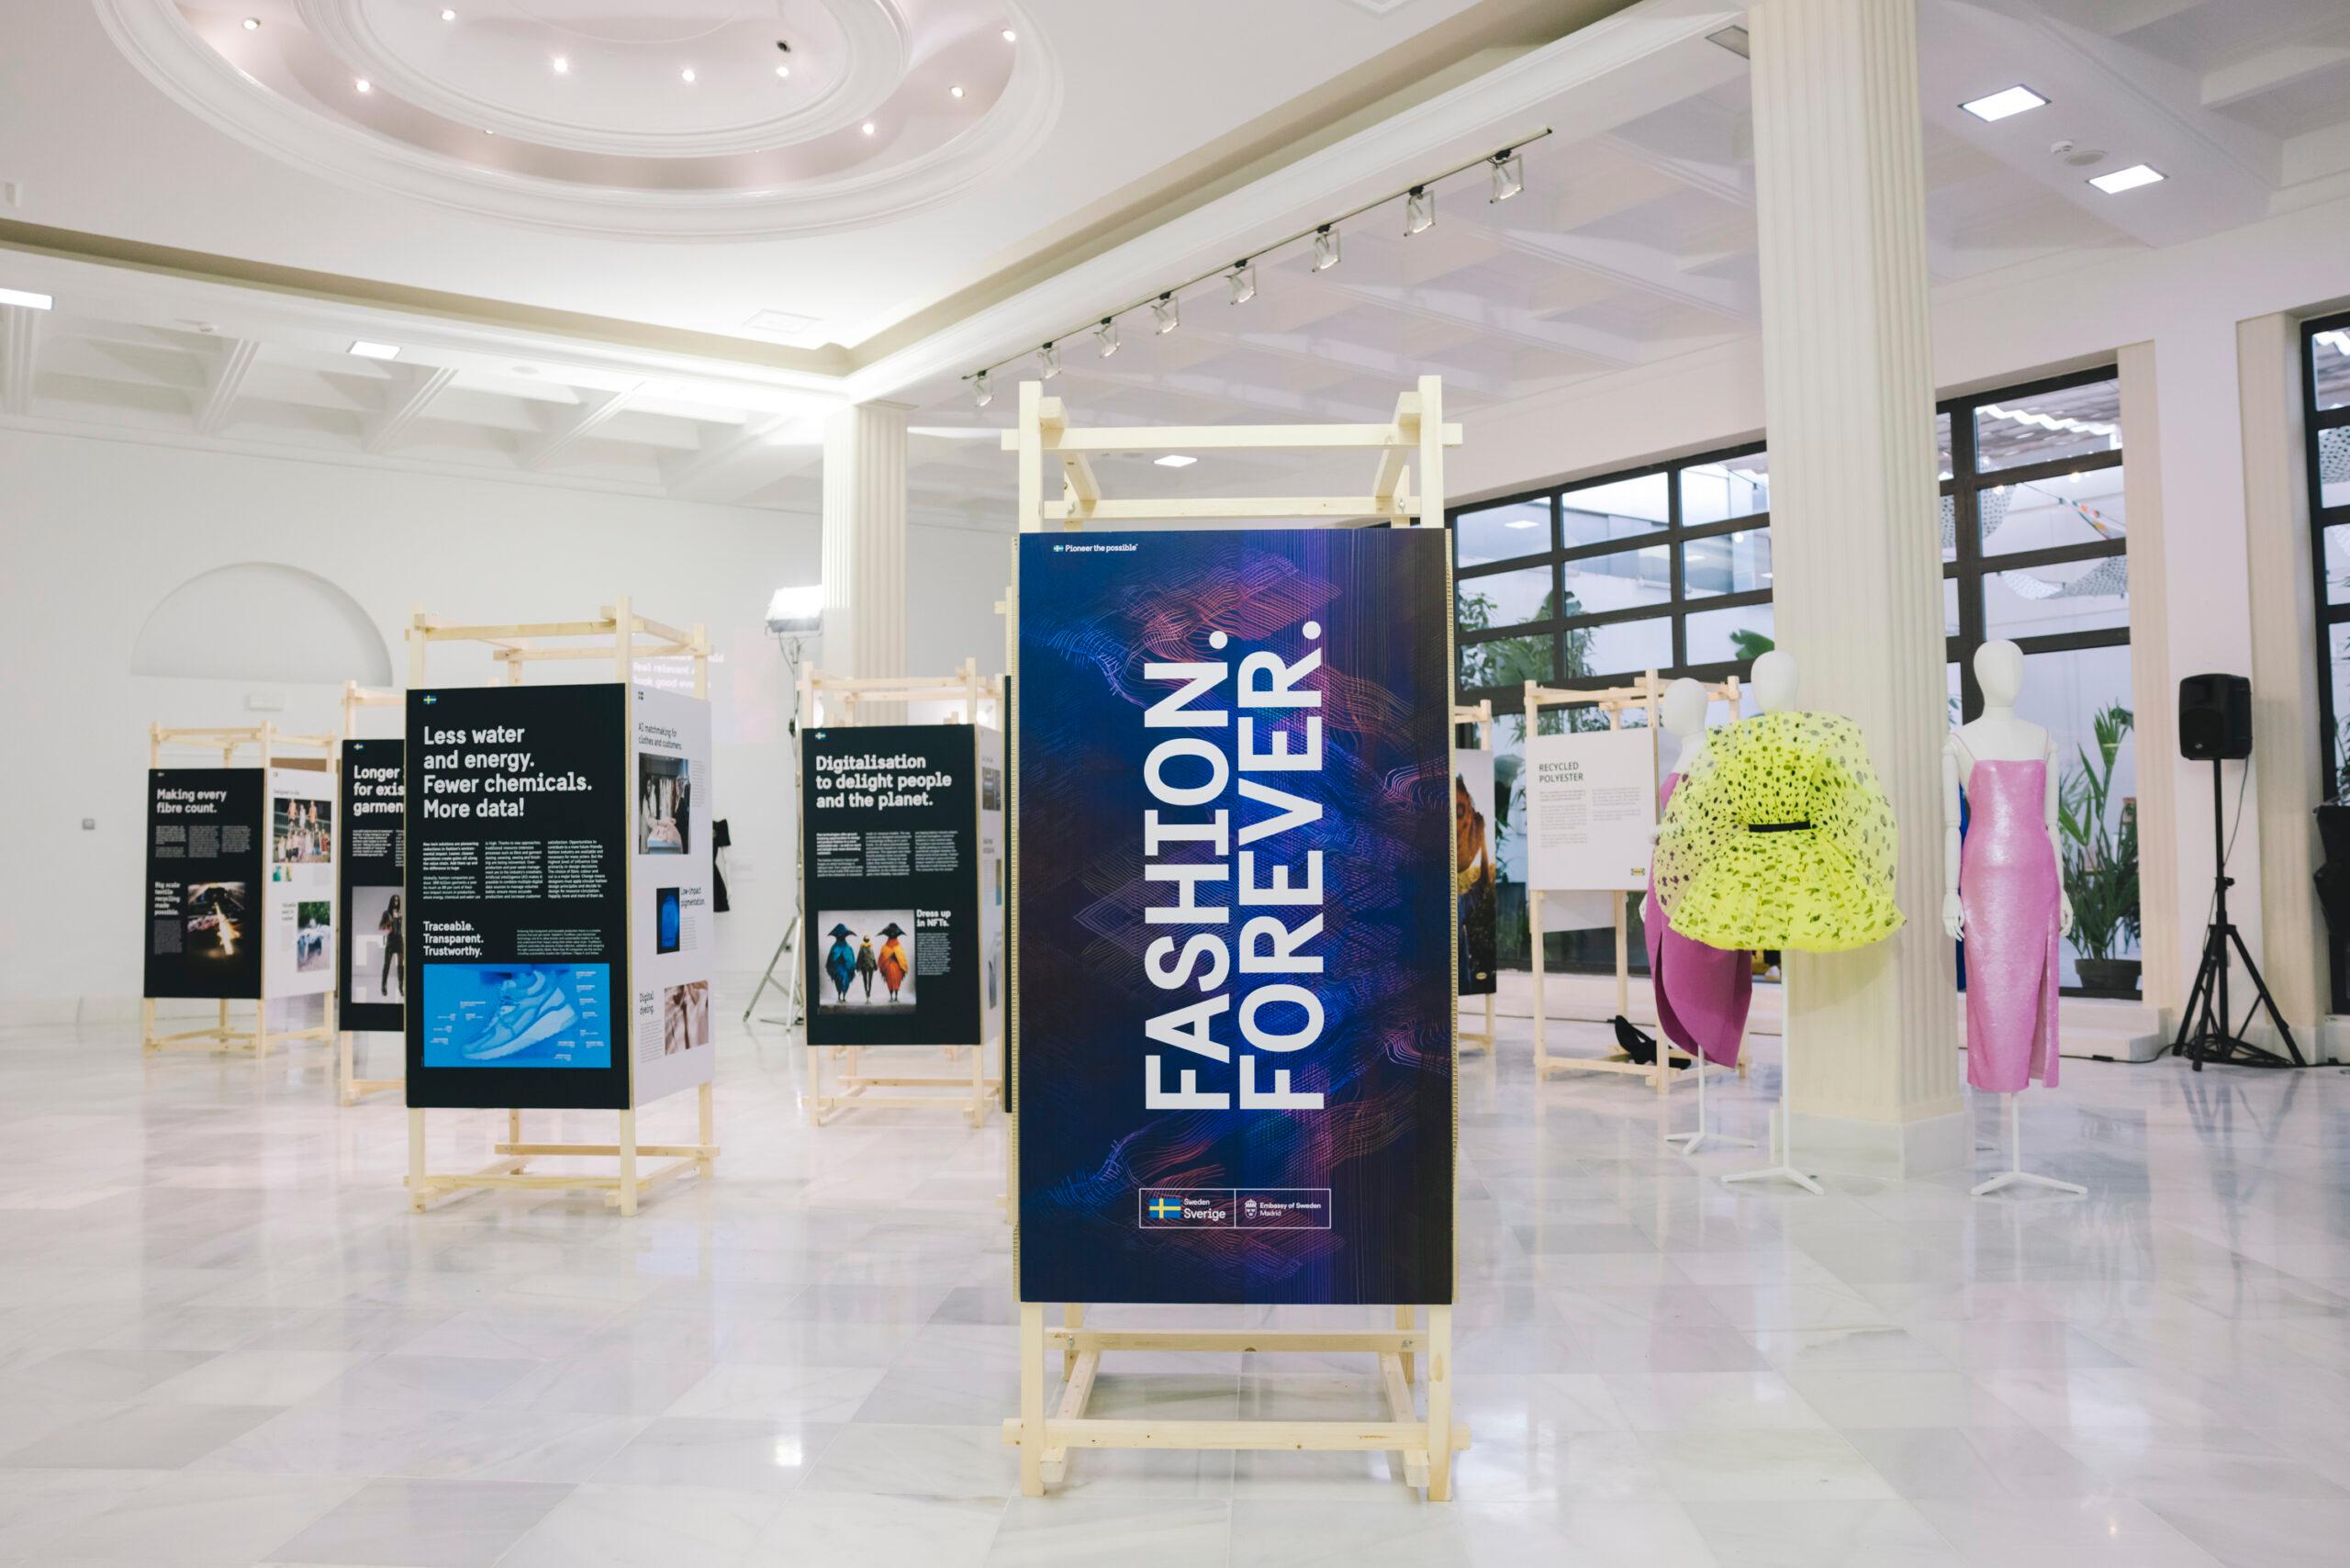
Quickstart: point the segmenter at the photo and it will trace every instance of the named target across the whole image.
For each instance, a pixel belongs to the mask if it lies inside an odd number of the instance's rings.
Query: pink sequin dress
[[[1740,1042],[1751,999],[1752,975],[1751,955],[1711,947],[1673,931],[1657,900],[1653,868],[1642,911],[1647,952],[1660,1026],[1671,1044],[1713,1063],[1733,1067],[1739,1059]],[[1666,777],[1660,791],[1660,813],[1682,777],[1677,771]]]
[[[2047,760],[1974,760],[1964,786],[1969,816],[1961,858],[1959,893],[1966,949],[1966,1048],[1968,1082],[1978,1091],[2020,1092],[2035,1078],[2047,1087],[2057,1084],[2061,886],[2045,818]]]

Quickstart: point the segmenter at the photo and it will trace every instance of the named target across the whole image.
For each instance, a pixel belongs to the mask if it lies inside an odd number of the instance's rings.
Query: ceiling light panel
[[[1960,106],[1966,112],[1986,122],[1996,122],[2046,105],[2050,101],[2025,85],[2019,84],[1963,103]]]

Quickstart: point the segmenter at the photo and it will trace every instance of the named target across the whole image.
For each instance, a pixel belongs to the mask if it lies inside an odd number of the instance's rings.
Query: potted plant
[[[2117,950],[2137,940],[2141,928],[2135,800],[2123,801],[2117,814],[2109,812],[2120,745],[2134,723],[2132,711],[2116,703],[2098,711],[2093,720],[2095,752],[2081,747],[2078,766],[2066,768],[2059,783],[2060,872],[2075,919],[2071,936],[2082,987],[2093,992],[2130,996],[2138,990],[2140,960],[2116,957]]]

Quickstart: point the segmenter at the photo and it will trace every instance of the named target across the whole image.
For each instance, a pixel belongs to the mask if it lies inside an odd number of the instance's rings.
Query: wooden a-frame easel
[[[807,1126],[822,1127],[829,1112],[844,1109],[946,1109],[959,1112],[975,1129],[1002,1093],[1001,1080],[987,1075],[987,1041],[943,1048],[950,1067],[968,1049],[969,1074],[873,1074],[859,1070],[866,1049],[902,1050],[922,1047],[848,1046],[804,1048],[803,1058],[808,1077],[801,1105]],[[852,727],[866,721],[859,705],[939,701],[962,704],[960,713],[946,722],[978,725],[982,700],[994,699],[1001,713],[1001,680],[981,680],[975,658],[967,658],[952,677],[831,678],[812,666],[802,671],[798,692],[800,731],[804,735],[816,727]],[[842,1064],[831,1094],[825,1091],[823,1062],[827,1056]],[[795,934],[795,945],[811,940],[807,924],[814,912],[804,910]],[[811,996],[802,1013],[803,1047],[817,1000]],[[806,967],[797,945],[790,955],[795,977]],[[957,1092],[902,1092],[911,1090]]]
[[[1611,1072],[1648,1078],[1655,1093],[1664,1096],[1678,1075],[1726,1070],[1711,1067],[1668,1041],[1661,1040],[1655,1060],[1644,1065],[1619,1051],[1602,1058],[1558,1056],[1548,1051],[1543,914],[1544,890],[1528,886],[1527,896],[1531,953],[1533,1049],[1537,1084],[1547,1082],[1553,1074],[1578,1071]],[[1660,729],[1660,708],[1666,685],[1652,668],[1628,686],[1586,689],[1550,688],[1530,679],[1524,684],[1524,727],[1528,744],[1538,733],[1541,710],[1592,705],[1605,714],[1609,730],[1620,729],[1626,711],[1642,711],[1652,745]],[[1612,897],[1617,1015],[1629,1017],[1628,936],[1630,910],[1642,892],[1620,890]],[[1708,700],[1727,702],[1735,715],[1740,702],[1740,681],[1734,674],[1723,682],[1706,686]],[[1671,1064],[1673,1058],[1692,1062],[1690,1069],[1677,1070]],[[1741,1079],[1747,1072],[1742,1056],[1737,1072]]]
[[[330,735],[285,734],[267,722],[252,727],[171,727],[151,723],[149,767],[161,767],[165,746],[220,750],[221,767],[237,767],[237,754],[245,747],[254,748],[263,792],[262,833],[270,832],[268,780],[269,769],[282,762],[322,768],[332,778],[336,767],[336,737]],[[325,1014],[319,1025],[298,1030],[274,1031],[268,1029],[267,942],[256,934],[252,939],[261,941],[261,995],[254,1000],[253,1028],[242,1032],[230,1029],[229,1000],[219,1000],[214,1026],[163,1035],[156,1033],[156,998],[142,997],[141,1021],[142,1053],[184,1049],[243,1052],[258,1059],[266,1056],[273,1043],[330,1038],[337,998],[331,987],[325,994]],[[277,754],[284,747],[321,754],[317,758],[285,759]],[[260,894],[255,890],[255,925],[259,926]],[[270,853],[264,842],[264,861]]]
[[[652,1189],[691,1173],[708,1180],[720,1149],[714,1140],[713,1084],[698,1084],[698,1137],[692,1144],[644,1144],[638,1141],[636,1107],[620,1109],[617,1139],[611,1144],[523,1142],[520,1108],[508,1108],[505,1140],[493,1146],[496,1161],[471,1172],[431,1172],[427,1160],[426,1107],[408,1106],[408,1192],[411,1209],[421,1213],[434,1196],[471,1189],[596,1192],[623,1216],[636,1215],[640,1198]],[[624,595],[589,620],[559,622],[470,625],[446,623],[416,608],[407,629],[409,690],[429,687],[427,653],[434,643],[474,643],[487,646],[503,670],[498,684],[520,686],[529,663],[566,660],[610,660],[613,679],[625,687],[633,683],[633,665],[639,659],[682,657],[691,659],[694,698],[708,700],[710,644],[701,623],[686,632],[636,614]],[[614,1174],[532,1173],[527,1168],[532,1159],[545,1157],[613,1159],[619,1167]],[[664,1159],[668,1162],[643,1170],[642,1158]]]
[[[1470,1447],[1469,1428],[1453,1416],[1452,1306],[1428,1303],[1427,1329],[1418,1328],[1416,1305],[1395,1305],[1392,1327],[1371,1329],[1105,1329],[1086,1327],[1084,1304],[1065,1303],[1063,1326],[1047,1330],[1044,1304],[1020,1301],[1020,1412],[1003,1422],[1003,1441],[1019,1449],[1022,1493],[1035,1496],[1064,1478],[1073,1448],[1386,1451],[1393,1477],[1438,1502],[1451,1495],[1452,1455]],[[1003,433],[1002,445],[1018,455],[1018,530],[1033,533],[1053,523],[1074,532],[1091,522],[1213,520],[1318,521],[1335,524],[1383,520],[1398,526],[1443,526],[1443,451],[1460,442],[1460,426],[1443,422],[1440,378],[1423,375],[1384,424],[1080,428],[1072,424],[1060,399],[1046,398],[1040,382],[1021,384],[1018,428]],[[1231,1419],[1110,1419],[1085,1414],[1104,1352],[1112,1351],[1362,1352],[1375,1357],[1389,1418],[1382,1421]],[[1377,454],[1375,473],[1366,493],[1341,497],[1114,498],[1104,496],[1090,458],[1098,452],[1211,451],[1361,450]],[[1056,1410],[1046,1411],[1047,1346],[1061,1351],[1063,1383]],[[1017,704],[1017,574],[1007,604],[1013,701]],[[1427,1415],[1417,1414],[1412,1391],[1418,1356],[1426,1355]],[[1016,1109],[1009,1128],[1012,1204],[1017,1195]],[[1007,826],[1017,908],[1018,828],[1015,812]],[[1417,453],[1420,493],[1411,496],[1409,463]],[[1058,500],[1046,500],[1047,467],[1058,476]],[[1010,1026],[1016,1076],[1017,1014]]]

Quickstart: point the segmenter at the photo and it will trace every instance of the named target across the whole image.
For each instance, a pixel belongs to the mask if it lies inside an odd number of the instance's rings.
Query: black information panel
[[[976,732],[970,725],[868,725],[808,731],[802,742],[802,863],[809,938],[804,946],[811,1046],[975,1045],[981,1041],[982,984]]]
[[[258,999],[262,995],[261,919],[264,890],[264,771],[257,767],[150,769],[147,857],[149,914],[142,994],[148,998]]]
[[[338,969],[338,1025],[345,1032],[396,1032],[401,1029],[408,976],[403,876],[404,804],[403,741],[350,739],[343,743],[338,819],[344,840],[339,862],[339,900],[344,927]]]
[[[631,1103],[623,999],[628,993],[629,687],[599,684],[533,688],[469,688],[409,692],[408,699],[404,958],[414,975],[405,1017],[408,1105],[422,1106],[621,1109]]]

